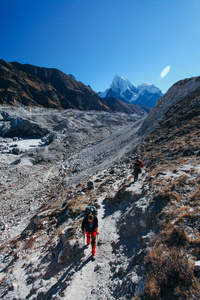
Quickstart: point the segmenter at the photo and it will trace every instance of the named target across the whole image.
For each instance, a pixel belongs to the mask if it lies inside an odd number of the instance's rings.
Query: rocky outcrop
[[[5,137],[27,137],[40,138],[48,134],[49,132],[47,128],[43,128],[43,126],[36,123],[34,121],[28,120],[22,117],[13,116],[8,114],[8,113],[1,111],[0,112],[0,136]]]

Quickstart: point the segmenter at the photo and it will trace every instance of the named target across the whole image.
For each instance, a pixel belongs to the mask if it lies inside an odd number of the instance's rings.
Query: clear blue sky
[[[8,62],[17,61],[21,63],[27,63],[42,67],[57,68],[67,74],[71,73],[80,81],[92,87],[96,92],[103,91],[109,87],[115,75],[120,75],[128,79],[136,86],[144,82],[148,82],[157,86],[164,92],[177,81],[186,78],[200,75],[200,0],[31,0],[0,0],[0,57]],[[166,76],[162,77],[160,75],[163,69],[170,65],[170,70]]]

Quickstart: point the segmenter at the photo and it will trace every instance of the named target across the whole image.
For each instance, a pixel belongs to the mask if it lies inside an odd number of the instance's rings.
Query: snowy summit
[[[149,106],[149,107],[153,108],[155,106],[158,99],[163,96],[163,95],[160,89],[154,85],[149,83],[143,83],[136,87],[127,79],[121,76],[117,75],[116,75],[113,80],[111,85],[109,89],[108,90],[107,88],[105,92],[99,92],[99,96],[103,98],[110,97],[115,97],[120,99],[124,101],[127,101],[131,103]]]
[[[112,83],[110,87],[113,91],[119,92],[122,97],[123,97],[127,90],[132,91],[134,92],[136,89],[128,79],[125,79],[125,78],[118,75],[117,74],[114,78]]]

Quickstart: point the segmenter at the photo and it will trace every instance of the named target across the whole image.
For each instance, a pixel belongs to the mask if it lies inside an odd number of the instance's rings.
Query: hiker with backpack
[[[141,174],[142,170],[141,172],[141,168],[143,168],[143,164],[142,160],[138,158],[136,162],[134,164],[134,181],[135,183],[138,179],[139,174]]]
[[[96,244],[96,235],[98,235],[99,234],[98,229],[98,219],[96,216],[96,208],[93,206],[88,206],[86,209],[86,215],[83,220],[81,228],[84,236],[86,233],[87,239],[87,245],[90,245],[91,242],[92,250],[92,254],[93,258],[95,256]]]

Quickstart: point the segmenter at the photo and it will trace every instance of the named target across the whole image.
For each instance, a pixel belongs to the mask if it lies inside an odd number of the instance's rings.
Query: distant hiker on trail
[[[93,257],[95,256],[96,244],[96,235],[98,235],[99,234],[98,229],[98,218],[95,216],[96,212],[96,208],[93,206],[88,206],[86,209],[86,215],[84,219],[83,220],[81,228],[84,236],[86,233],[87,239],[87,245],[90,245],[91,242],[92,249],[92,253]]]
[[[141,159],[137,159],[137,160],[134,164],[134,181],[135,183],[138,179],[138,175],[141,174],[142,170],[141,172],[141,168],[143,168],[143,163]]]

